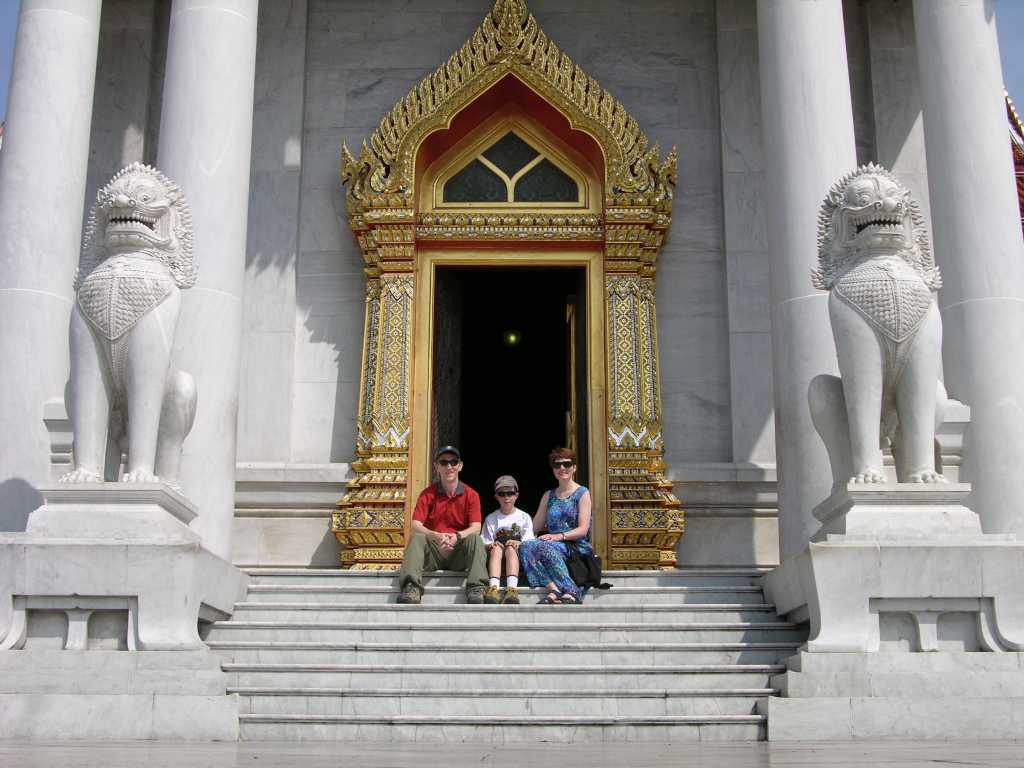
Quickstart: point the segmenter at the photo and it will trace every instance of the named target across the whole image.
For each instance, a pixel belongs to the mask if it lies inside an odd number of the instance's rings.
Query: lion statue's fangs
[[[928,245],[923,216],[907,189],[889,170],[871,163],[841,178],[829,191],[820,209],[818,223],[819,267],[811,273],[814,286],[830,292],[828,304],[841,377],[822,375],[811,381],[808,396],[813,421],[827,448],[832,468],[834,492],[848,483],[884,483],[882,441],[892,441],[898,482],[946,482],[935,466],[934,436],[947,400],[939,378],[941,322],[935,296],[942,283]]]
[[[128,460],[122,480],[126,482],[164,482],[176,488],[183,440],[193,425],[196,407],[196,389],[191,375],[172,369],[171,353],[181,301],[180,291],[195,285],[196,273],[192,255],[192,225],[190,212],[181,189],[157,169],[136,162],[119,171],[98,193],[87,224],[75,286],[77,294],[70,325],[71,376],[68,407],[74,432],[74,468],[61,482],[99,482],[116,479],[123,442],[127,443]]]

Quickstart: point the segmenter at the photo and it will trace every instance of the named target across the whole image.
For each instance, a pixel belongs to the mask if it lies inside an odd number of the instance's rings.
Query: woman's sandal
[[[541,602],[541,604],[552,605],[558,605],[562,602],[560,598],[557,590],[552,590],[545,596]]]
[[[563,605],[581,605],[581,601],[574,597],[571,593],[565,592],[560,597],[558,602]]]

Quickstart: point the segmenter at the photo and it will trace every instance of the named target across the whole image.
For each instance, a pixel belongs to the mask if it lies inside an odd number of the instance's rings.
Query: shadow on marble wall
[[[319,544],[314,551],[310,559],[310,567],[336,567],[341,559],[341,546],[332,531],[328,530]]]
[[[27,521],[30,514],[44,503],[44,498],[35,487],[22,478],[15,477],[0,482],[0,531],[9,532],[25,532],[27,525]]]
[[[162,71],[162,48],[156,44],[156,35],[158,0],[107,0],[102,9],[96,80],[91,125],[89,157],[84,212],[86,216],[98,190],[119,169],[135,161],[149,162],[155,154],[155,133],[149,131],[151,99],[157,71]]]
[[[296,277],[300,198],[301,148],[305,68],[306,0],[279,0],[260,4],[259,12],[246,263],[243,339],[238,428],[238,461],[290,462],[291,458],[290,432],[292,423]]]

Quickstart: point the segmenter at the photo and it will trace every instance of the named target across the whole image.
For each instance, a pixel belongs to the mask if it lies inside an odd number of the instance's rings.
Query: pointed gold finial
[[[523,30],[529,14],[524,0],[496,0],[492,15],[501,43],[506,47],[515,47],[520,43],[523,36]]]

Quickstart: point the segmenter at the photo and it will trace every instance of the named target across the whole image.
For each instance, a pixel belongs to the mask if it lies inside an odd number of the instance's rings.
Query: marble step
[[[589,590],[584,599],[584,604],[609,605],[618,604],[641,605],[669,603],[703,604],[710,603],[735,603],[763,605],[763,592],[758,586],[620,586],[607,590]],[[247,602],[336,602],[378,604],[394,604],[399,592],[394,583],[366,585],[357,584],[323,585],[260,583],[249,586]],[[423,604],[435,605],[464,603],[464,588],[460,586],[431,586],[423,594]],[[540,602],[547,590],[537,588],[520,588],[520,595],[524,604]]]
[[[735,586],[758,586],[759,579],[766,573],[768,569],[718,568],[693,568],[668,571],[643,570],[637,571],[605,571],[603,579],[616,586],[646,587],[651,586],[708,586],[712,587]],[[263,568],[252,567],[244,569],[251,577],[251,584],[354,585],[382,585],[394,587],[397,579],[397,573],[393,571],[349,571],[337,569]],[[463,586],[466,574],[459,572],[439,571],[424,575],[424,584],[427,589],[433,586]]]
[[[568,656],[563,663],[542,666],[524,665],[496,666],[492,664],[441,668],[436,665],[316,664],[224,663],[222,667],[231,688],[344,688],[348,689],[399,688],[412,693],[425,690],[478,688],[523,691],[583,688],[599,688],[632,691],[643,690],[660,690],[768,688],[769,677],[785,668],[779,664],[734,664],[578,665]]]
[[[653,643],[689,642],[699,643],[774,642],[804,642],[807,632],[796,624],[781,622],[667,622],[663,623],[504,621],[496,615],[493,620],[476,623],[458,622],[346,622],[240,621],[214,622],[206,632],[205,640],[330,642],[335,643],[377,642],[415,643],[421,645],[461,642],[468,646],[483,645],[498,639],[524,647],[534,644],[545,644],[630,642]]]
[[[427,718],[420,716],[380,717],[376,716],[240,714],[240,739],[252,741],[328,740],[370,742],[472,742],[489,744],[550,742],[560,743],[720,741],[752,741],[765,739],[765,718],[760,715],[710,715],[646,717],[577,717],[561,716],[520,717],[456,716]]]
[[[289,714],[395,716],[439,713],[481,716],[560,716],[569,713],[578,716],[620,716],[717,715],[756,714],[757,703],[776,693],[771,689],[731,689],[624,691],[594,689],[503,692],[486,689],[448,689],[407,691],[400,689],[377,689],[357,690],[322,688],[231,688],[228,693],[238,693],[240,714]]]
[[[530,644],[526,646],[490,642],[485,645],[467,645],[464,641],[450,645],[401,643],[328,643],[211,641],[208,645],[225,661],[238,663],[367,664],[422,666],[431,663],[441,665],[484,665],[498,658],[508,658],[521,665],[548,664],[553,658],[571,658],[575,664],[586,665],[613,664],[776,664],[798,651],[798,643],[665,643],[661,644],[629,643],[584,643],[549,645]]]
[[[300,603],[242,602],[236,603],[233,619],[241,622],[264,621],[293,621],[297,623],[319,622],[332,623],[363,622],[453,623],[470,625],[493,621],[524,623],[576,624],[581,623],[664,623],[669,621],[688,622],[763,622],[776,620],[775,606],[768,604],[703,604],[613,605],[555,606],[530,604],[512,605],[370,605],[355,603]]]

